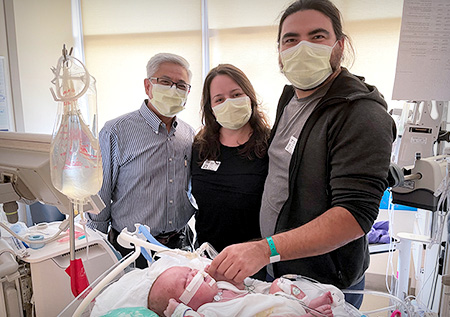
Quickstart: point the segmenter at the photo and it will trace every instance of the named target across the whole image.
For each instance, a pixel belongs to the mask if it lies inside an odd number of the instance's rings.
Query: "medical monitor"
[[[13,201],[23,202],[29,204],[35,201],[39,201],[45,204],[56,206],[63,214],[70,214],[71,210],[71,205],[70,200],[53,186],[50,173],[50,155],[51,135],[9,132],[0,132],[0,203],[5,203]]]

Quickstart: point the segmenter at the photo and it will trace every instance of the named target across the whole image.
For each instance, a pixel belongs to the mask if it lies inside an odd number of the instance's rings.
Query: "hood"
[[[333,103],[337,99],[341,101],[343,100],[352,101],[363,99],[373,100],[380,104],[383,108],[387,110],[387,104],[383,96],[376,87],[365,83],[364,77],[353,75],[345,68],[342,68],[340,73],[333,82],[328,91],[322,100],[322,103]]]

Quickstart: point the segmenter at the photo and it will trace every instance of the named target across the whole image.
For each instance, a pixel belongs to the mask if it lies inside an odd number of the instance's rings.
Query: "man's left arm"
[[[310,257],[330,252],[364,235],[363,231],[351,213],[342,207],[333,207],[320,216],[306,224],[297,228],[271,236],[282,261]],[[271,252],[267,240],[262,240],[232,245],[224,249],[213,261],[208,271],[212,276],[221,275],[235,283],[240,283],[247,277],[256,273],[263,267],[269,263]]]
[[[314,256],[327,253],[363,236],[370,228],[377,215],[379,202],[387,183],[386,179],[390,158],[391,147],[395,133],[395,126],[389,115],[378,108],[372,112],[368,112],[366,107],[356,107],[356,110],[351,112],[347,121],[348,125],[341,129],[342,135],[337,137],[332,159],[330,183],[332,199],[332,207],[324,213],[303,226],[272,236],[275,245],[282,261]],[[239,282],[249,275],[256,273],[259,269],[268,264],[271,252],[267,242],[264,238],[259,241],[240,244],[227,247],[213,260],[209,271],[212,275],[220,274],[235,282]]]

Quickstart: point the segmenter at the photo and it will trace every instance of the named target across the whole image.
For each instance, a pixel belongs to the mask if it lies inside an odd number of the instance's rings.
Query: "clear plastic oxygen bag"
[[[70,264],[65,272],[70,276],[72,293],[75,297],[82,292],[89,284],[81,259],[75,259],[74,218],[79,213],[81,218],[80,222],[85,229],[86,221],[83,216],[83,207],[89,197],[98,193],[101,187],[103,179],[101,152],[98,139],[97,122],[97,113],[95,79],[91,76],[82,62],[68,54],[64,46],[63,54],[59,59],[56,67],[51,69],[55,76],[52,82],[56,89],[50,89],[54,98],[58,103],[58,113],[53,132],[51,145],[50,156],[51,179],[54,187],[70,199],[73,207],[69,219],[70,227],[69,231],[70,239]]]

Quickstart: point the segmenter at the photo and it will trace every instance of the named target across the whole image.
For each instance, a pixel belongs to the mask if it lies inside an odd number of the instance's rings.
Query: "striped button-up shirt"
[[[107,234],[109,225],[119,232],[126,226],[130,232],[135,230],[134,224],[138,223],[148,225],[153,236],[178,230],[184,227],[194,213],[194,209],[190,203],[189,197],[191,148],[194,135],[193,128],[176,117],[169,132],[163,122],[149,109],[145,100],[140,109],[107,122],[101,131],[99,137],[102,155],[103,169],[103,184],[99,194],[107,206],[97,215],[91,214],[87,215],[89,226]]]

